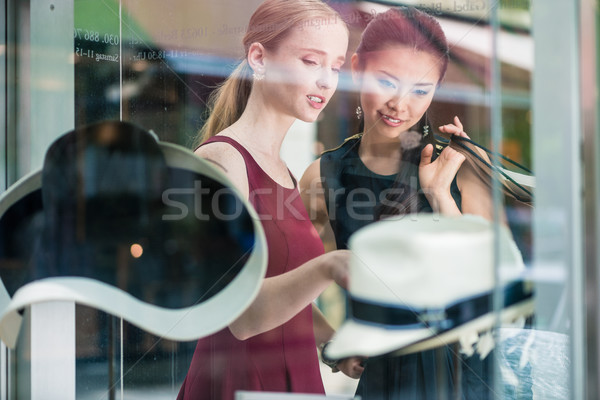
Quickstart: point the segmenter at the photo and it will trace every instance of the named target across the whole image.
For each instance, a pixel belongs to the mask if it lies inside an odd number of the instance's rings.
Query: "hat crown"
[[[165,187],[167,164],[157,142],[150,134],[135,126],[125,122],[109,121],[81,127],[59,137],[47,151],[42,171],[42,195],[48,219],[46,225],[53,237],[77,236],[81,240],[83,234],[87,239],[104,240],[134,239],[150,229],[162,211],[161,195]]]
[[[75,129],[60,136],[48,149],[41,174],[41,184],[21,199],[14,196],[14,202],[0,216],[0,278],[10,296],[29,282],[50,277],[84,277],[117,287],[134,297],[162,307],[173,308],[188,307],[211,298],[221,291],[241,273],[256,243],[256,227],[243,200],[212,172],[213,168],[187,149],[169,150],[170,145],[158,142],[152,134],[130,123],[118,121],[105,121]]]
[[[354,252],[350,267],[350,296],[366,301],[384,304],[409,306],[419,308],[438,308],[461,299],[491,290],[494,286],[494,230],[489,222],[477,217],[443,218],[431,214],[410,218],[385,220],[367,227],[356,233],[350,240],[350,249]],[[514,271],[521,270],[523,265],[519,254],[510,248],[500,247],[504,250],[500,257],[503,267]],[[500,229],[501,241],[505,241],[508,232]]]
[[[524,266],[520,253],[507,228],[476,216],[466,215],[451,217],[429,214],[417,214],[378,222],[361,229],[351,237],[349,245],[353,255],[350,267],[350,304],[349,317],[336,333],[327,351],[327,358],[342,358],[355,355],[372,356],[388,353],[405,354],[437,347],[458,341],[463,335],[488,330],[495,324],[495,292],[501,291],[502,302],[500,314],[501,321],[510,321],[533,313],[533,294],[531,286],[523,278]]]

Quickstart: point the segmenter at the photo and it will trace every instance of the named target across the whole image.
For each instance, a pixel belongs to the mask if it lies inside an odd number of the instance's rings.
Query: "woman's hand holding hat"
[[[367,359],[364,357],[350,357],[340,360],[337,364],[337,368],[350,378],[356,379],[360,378],[364,369],[364,361]]]
[[[320,257],[327,257],[327,261],[323,264],[326,268],[328,277],[331,279],[341,287],[347,290],[349,282],[349,274],[348,269],[351,253],[349,250],[338,250],[329,252]]]

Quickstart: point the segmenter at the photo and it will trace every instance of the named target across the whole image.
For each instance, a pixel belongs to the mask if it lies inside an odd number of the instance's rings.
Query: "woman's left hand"
[[[443,125],[438,128],[442,132],[447,133],[451,135],[455,135],[462,136],[468,138],[470,137],[464,131],[463,126],[460,120],[457,116],[455,116],[453,121],[454,123]]]
[[[421,154],[421,161],[419,167],[419,178],[422,189],[434,211],[446,214],[455,214],[458,210],[450,192],[451,184],[458,171],[465,159],[464,155],[447,146],[441,153],[435,161],[432,161],[433,152],[434,150],[432,145],[428,144],[423,150]],[[466,137],[459,119],[455,116],[454,124],[450,124],[440,127],[441,131],[453,134],[458,134]]]
[[[463,129],[463,126],[459,118],[456,115],[454,118],[454,124],[447,124],[439,127],[439,131],[453,135],[461,136],[470,139],[470,138]],[[486,152],[478,147],[474,146],[471,148],[478,153],[480,157],[489,163],[491,162]]]
[[[363,365],[366,358],[364,357],[350,357],[340,360],[337,365],[337,368],[350,378],[356,379],[360,378],[361,375],[364,370],[364,366]]]

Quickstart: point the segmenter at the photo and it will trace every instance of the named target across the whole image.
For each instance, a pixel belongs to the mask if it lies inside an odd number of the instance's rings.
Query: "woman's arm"
[[[326,318],[317,306],[313,302],[312,306],[313,314],[313,327],[314,331],[315,341],[318,346],[331,340],[335,332],[333,328],[329,323]]]
[[[331,283],[335,282],[343,287],[347,287],[348,278],[347,267],[350,252],[346,250],[339,250],[321,255],[284,274],[264,279],[263,284],[255,300],[229,327],[233,335],[238,339],[243,340],[272,329],[286,322],[317,298]]]
[[[493,221],[493,202],[491,188],[486,184],[480,178],[469,163],[463,163],[465,164],[459,171],[457,177],[457,184],[460,190],[462,203],[461,205],[463,214],[469,214],[478,215],[488,220]],[[504,213],[502,213],[501,220],[504,221]]]
[[[264,279],[260,290],[255,300],[236,320],[229,325],[229,329],[236,338],[243,340],[272,329],[286,322],[317,298],[324,289],[334,282],[346,288],[348,279],[347,272],[349,252],[345,250],[327,253],[311,260],[291,271],[277,276]],[[213,143],[197,149],[196,154],[224,167],[225,173],[232,182],[242,193],[247,198],[249,194],[248,183],[245,163],[239,152],[227,144],[219,143]]]
[[[329,220],[326,203],[326,198],[322,181],[320,166],[320,158],[310,164],[304,173],[299,183],[299,188],[302,200],[307,211],[310,219],[321,238],[324,244],[331,242],[335,243],[335,238]]]
[[[335,331],[327,321],[325,317],[315,304],[313,302],[313,324],[316,343],[317,347],[321,348],[321,345],[331,340]],[[363,362],[366,358],[362,357],[349,357],[341,360],[337,363],[337,369],[353,379],[358,379],[364,370]]]
[[[462,213],[469,214],[478,215],[488,220],[493,220],[493,202],[491,190],[488,184],[482,180],[480,176],[475,171],[469,162],[465,162],[461,166],[457,174],[457,184],[461,194],[461,205]],[[454,124],[443,125],[439,128],[442,132],[459,135],[468,138],[468,135],[463,131],[463,126],[458,117],[454,117]],[[480,152],[480,156],[489,162],[489,158],[484,152]],[[502,213],[500,220],[505,221],[505,215]]]

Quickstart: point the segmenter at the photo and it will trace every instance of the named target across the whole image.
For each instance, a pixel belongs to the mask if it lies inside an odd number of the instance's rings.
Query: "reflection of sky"
[[[183,57],[178,54],[171,56],[168,51],[165,60],[174,72],[184,74],[208,75],[226,78],[240,62],[240,60],[207,54],[188,53]],[[356,85],[352,82],[352,78],[349,69],[348,69],[340,72],[337,90],[342,90],[351,91],[356,89]],[[349,63],[347,60],[346,65],[349,68]]]
[[[168,52],[165,60],[175,72],[186,74],[203,74],[226,78],[232,72],[239,62],[239,60],[208,54],[187,54],[184,56],[180,56],[177,53],[172,55]]]

